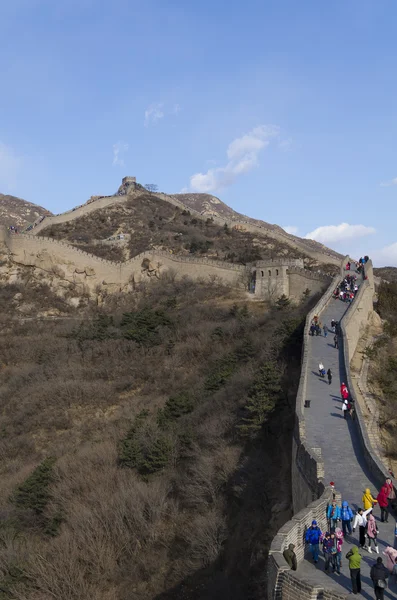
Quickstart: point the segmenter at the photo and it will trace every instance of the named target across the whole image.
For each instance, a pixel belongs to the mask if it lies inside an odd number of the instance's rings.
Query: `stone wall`
[[[218,277],[231,285],[246,289],[249,271],[244,266],[201,258],[176,256],[166,252],[158,251],[143,252],[132,259],[123,263],[112,262],[87,253],[64,242],[55,240],[51,238],[38,237],[31,235],[11,235],[6,236],[6,244],[11,252],[13,261],[20,264],[54,272],[57,268],[60,277],[75,283],[82,283],[91,291],[97,287],[105,285],[115,290],[123,289],[133,281],[138,282],[148,277],[157,276],[165,270],[174,269],[181,276],[187,275],[195,279],[199,278]],[[142,263],[145,259],[149,268],[144,268]]]
[[[364,273],[365,278],[355,298],[343,320],[345,333],[345,346],[351,361],[356,349],[358,341],[362,335],[368,322],[369,316],[373,310],[374,283],[372,262],[369,260],[365,266]]]
[[[332,495],[330,488],[325,488],[323,480],[324,468],[321,453],[321,448],[310,448],[307,443],[305,429],[304,409],[309,371],[309,340],[308,335],[310,324],[314,316],[322,311],[332,299],[333,291],[340,282],[347,259],[345,256],[340,265],[340,273],[333,279],[325,292],[316,305],[307,316],[303,341],[301,374],[296,401],[296,412],[292,451],[292,467],[291,472],[293,509],[294,517],[281,528],[273,540],[269,553],[267,580],[269,600],[312,600],[322,597],[326,597],[330,600],[339,600],[344,596],[330,595],[321,588],[311,585],[296,573],[291,571],[283,557],[282,553],[289,543],[294,543],[298,561],[303,560],[305,551],[304,536],[306,529],[314,518],[325,528],[325,517],[327,505]]]
[[[347,313],[341,322],[341,345],[346,373],[346,382],[355,405],[356,414],[355,425],[359,434],[361,445],[362,454],[370,471],[377,482],[379,489],[385,480],[390,475],[373,447],[370,440],[367,429],[364,416],[361,410],[359,402],[356,399],[351,377],[350,364],[355,349],[358,341],[359,331],[363,331],[367,322],[369,315],[372,310],[372,306],[374,293],[374,285],[372,264],[370,261],[365,265],[364,276],[365,278],[357,295]],[[394,486],[396,489],[396,482],[394,479]]]
[[[231,263],[192,256],[177,256],[168,251],[154,250],[146,251],[125,262],[113,262],[88,253],[65,242],[46,237],[28,234],[20,235],[11,234],[0,228],[0,235],[10,251],[12,260],[18,264],[34,267],[57,274],[64,280],[83,285],[86,291],[94,291],[99,286],[107,286],[108,291],[116,291],[124,289],[133,282],[137,283],[148,277],[157,277],[166,270],[174,269],[179,277],[188,276],[194,279],[213,277],[218,277],[228,284],[247,291],[251,268]],[[313,292],[323,288],[326,277],[305,270],[294,265],[300,261],[287,260],[284,266],[282,259],[270,261],[261,261],[262,268],[255,268],[257,277],[255,295],[260,298],[275,300],[283,294],[299,301],[304,290],[308,288]],[[291,277],[295,294],[291,294],[290,285]],[[142,265],[144,260],[147,266]]]
[[[220,217],[211,217],[216,224],[222,226],[226,223],[231,227],[237,227],[253,233],[261,233],[286,244],[319,262],[330,263],[339,265],[340,260],[337,256],[326,251],[314,250],[309,249],[307,245],[296,238],[290,236],[281,229],[271,229],[264,226],[256,225],[243,219],[230,220]],[[85,204],[71,211],[58,215],[46,218],[32,230],[33,235],[36,235],[46,227],[53,224],[57,224],[67,222],[88,214],[96,210],[110,206],[115,204],[124,203],[134,198],[136,199],[141,195],[148,192],[138,191],[121,196],[109,196],[101,198],[89,204]],[[198,211],[186,206],[174,196],[160,193],[155,193],[152,197],[161,199],[183,210],[187,210],[192,214],[202,219],[207,217]]]
[[[331,281],[331,277],[328,277],[323,274],[312,272],[301,268],[293,267],[288,269],[289,287],[289,296],[296,301],[300,300],[307,289],[313,294],[324,291],[325,286]]]
[[[296,403],[296,424],[293,443],[292,478],[293,504],[295,516],[280,529],[273,540],[269,553],[268,568],[268,600],[344,600],[349,594],[342,594],[310,584],[296,572],[290,570],[282,555],[283,551],[290,543],[295,543],[298,562],[303,559],[305,550],[304,539],[304,531],[310,524],[312,519],[316,519],[325,529],[325,511],[333,491],[324,488],[322,477],[321,449],[308,448],[306,444],[304,415],[303,411],[306,394],[307,352],[307,331],[314,314],[321,312],[332,298],[332,292],[343,276],[343,267],[349,257],[344,257],[341,266],[341,274],[335,278],[316,306],[309,314],[306,321],[306,334],[304,338],[301,378]],[[357,336],[353,329],[361,330],[364,326],[371,310],[374,291],[372,264],[368,262],[365,271],[365,279],[350,308],[340,323],[341,329],[340,346],[346,370],[346,381],[354,401],[354,390],[351,379],[350,366],[353,347],[357,345]],[[366,461],[368,467],[380,487],[389,474],[373,449],[366,428],[365,421],[358,402],[355,403],[357,417],[354,422],[360,437],[362,454]],[[316,493],[321,495],[318,500],[310,501]],[[301,507],[310,504],[305,508]]]

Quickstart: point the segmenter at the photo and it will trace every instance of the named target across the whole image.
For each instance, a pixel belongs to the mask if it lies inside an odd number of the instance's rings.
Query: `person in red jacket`
[[[343,400],[348,400],[349,394],[348,390],[345,384],[343,383],[342,382],[341,389],[341,395]]]
[[[379,506],[381,510],[381,521],[384,522],[388,522],[388,493],[389,491],[387,485],[385,484],[381,489],[377,497],[377,499]]]

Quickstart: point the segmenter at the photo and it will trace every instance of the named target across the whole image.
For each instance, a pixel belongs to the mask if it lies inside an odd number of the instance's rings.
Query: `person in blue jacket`
[[[341,516],[341,508],[337,505],[336,501],[332,501],[332,503],[328,506],[327,513],[327,518],[329,522],[329,530],[334,531],[337,526],[338,520],[340,520]]]
[[[313,520],[311,526],[307,529],[305,537],[305,541],[310,545],[310,549],[314,562],[317,563],[319,556],[319,546],[320,538],[322,534],[321,529],[317,525],[317,521]]]
[[[353,518],[353,513],[347,501],[343,501],[342,503],[341,514],[342,527],[344,536],[346,536],[347,532],[348,531],[350,535],[352,533],[351,522]]]

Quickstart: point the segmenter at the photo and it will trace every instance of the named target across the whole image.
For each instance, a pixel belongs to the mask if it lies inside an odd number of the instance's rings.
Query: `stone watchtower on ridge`
[[[129,176],[126,176],[122,178],[122,183],[118,190],[117,195],[127,195],[131,192],[135,191],[136,190],[138,185],[136,181],[136,177]]]
[[[323,290],[324,286],[328,284],[330,277],[318,271],[314,272],[304,268],[304,261],[301,259],[292,259],[281,258],[265,261],[258,261],[255,265],[251,267],[251,275],[249,289],[250,292],[260,299],[275,300],[283,295],[297,302],[307,290],[311,293],[315,293]]]

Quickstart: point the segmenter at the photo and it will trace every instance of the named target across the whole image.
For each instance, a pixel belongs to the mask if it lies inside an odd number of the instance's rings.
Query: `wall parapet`
[[[268,598],[275,600],[288,600],[295,599],[312,600],[317,597],[326,600],[344,600],[349,595],[310,584],[296,572],[290,570],[282,554],[289,543],[294,543],[298,561],[303,560],[305,551],[304,538],[305,529],[315,518],[325,528],[325,514],[326,507],[331,498],[332,490],[324,488],[322,478],[318,477],[318,487],[324,489],[320,497],[298,512],[279,530],[272,543],[269,554],[268,569]],[[364,280],[352,304],[340,322],[340,345],[346,373],[346,381],[356,408],[356,418],[354,422],[358,432],[363,455],[370,472],[380,487],[390,474],[378,457],[372,446],[360,406],[356,400],[351,378],[350,363],[353,348],[349,336],[349,327],[359,328],[367,320],[370,313],[368,297],[372,301],[374,290],[372,263],[367,263],[364,273]],[[312,311],[307,315],[303,346],[302,369],[296,404],[295,448],[298,448],[297,456],[293,456],[293,465],[303,461],[306,465],[305,469],[310,471],[308,486],[312,484],[315,471],[321,471],[321,450],[318,457],[314,456],[321,449],[307,448],[306,444],[304,412],[304,402],[306,394],[306,370],[308,355],[308,327],[316,313],[321,313],[331,299],[333,291],[344,275],[344,265],[349,257],[345,257],[342,262],[340,275],[335,277],[328,289]],[[396,490],[396,480],[392,482]]]
[[[351,376],[350,366],[350,362],[354,353],[352,345],[351,328],[357,327],[367,321],[369,316],[368,305],[368,296],[372,302],[374,291],[373,273],[371,260],[365,265],[364,274],[365,278],[355,299],[352,305],[340,323],[341,335],[342,353],[346,374],[346,382],[355,406],[356,418],[354,422],[358,432],[360,442],[363,452],[363,456],[370,472],[377,482],[379,488],[383,485],[384,481],[387,477],[393,479],[378,456],[372,445],[367,429],[364,416],[359,403],[356,398]],[[358,324],[354,317],[361,311]],[[392,483],[397,491],[395,478]],[[358,342],[354,342],[354,351]]]
[[[320,448],[310,448],[307,442],[305,430],[304,406],[307,395],[307,380],[309,368],[309,331],[310,325],[315,315],[321,313],[332,299],[334,290],[339,284],[344,274],[344,266],[348,257],[344,257],[340,265],[340,271],[332,280],[326,291],[306,317],[302,352],[301,373],[296,400],[292,464],[293,502],[293,511],[294,515],[277,533],[270,548],[268,566],[268,599],[281,600],[285,598],[296,598],[308,600],[326,595],[324,588],[314,586],[305,581],[296,573],[291,572],[282,554],[289,543],[294,543],[298,561],[303,560],[305,553],[304,533],[314,518],[325,528],[326,508],[332,494],[331,488],[325,488],[323,480],[324,468]],[[332,600],[340,600],[345,596],[333,595],[327,590],[327,599]],[[294,592],[288,592],[292,584]]]

